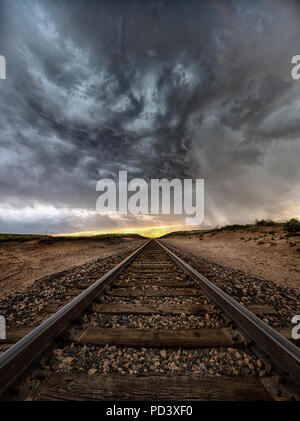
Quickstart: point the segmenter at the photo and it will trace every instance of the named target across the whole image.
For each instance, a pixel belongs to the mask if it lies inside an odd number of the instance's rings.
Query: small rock
[[[167,356],[166,350],[164,349],[163,348],[160,352],[160,355],[163,357],[161,358],[166,358]]]
[[[69,364],[75,359],[72,357],[67,357],[62,360],[63,364]]]

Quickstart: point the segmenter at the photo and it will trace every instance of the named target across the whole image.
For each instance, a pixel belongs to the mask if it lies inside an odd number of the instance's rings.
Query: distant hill
[[[94,241],[115,240],[119,238],[141,238],[139,239],[146,238],[138,234],[99,234],[92,236],[83,236],[61,235],[56,235],[54,236],[50,235],[28,234],[0,234],[0,243],[9,242],[27,242],[37,240],[44,243],[54,243],[62,241]]]
[[[161,238],[167,238],[177,236],[188,236],[199,235],[209,233],[215,233],[225,231],[230,231],[245,230],[254,231],[260,227],[278,227],[280,226],[291,235],[297,235],[300,231],[300,222],[297,218],[293,218],[285,222],[275,222],[271,220],[258,220],[254,222],[256,223],[250,224],[236,224],[228,225],[211,229],[203,230],[178,231],[175,231],[162,236]]]

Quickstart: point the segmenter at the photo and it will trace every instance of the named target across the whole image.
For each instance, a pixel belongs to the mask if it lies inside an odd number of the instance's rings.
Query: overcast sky
[[[104,177],[117,178],[119,170],[127,170],[129,178],[205,178],[205,225],[246,222],[259,218],[284,219],[300,215],[300,113],[300,82],[291,78],[291,58],[300,52],[300,2],[285,0],[135,1],[49,0],[0,0],[0,54],[7,58],[7,79],[0,82],[0,232],[69,232],[180,223],[183,219],[171,217],[111,217],[96,213],[96,181]]]

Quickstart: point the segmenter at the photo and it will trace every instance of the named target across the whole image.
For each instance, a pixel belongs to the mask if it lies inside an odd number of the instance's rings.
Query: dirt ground
[[[0,298],[3,298],[9,294],[22,291],[33,283],[37,279],[71,268],[73,266],[81,265],[93,260],[106,257],[122,251],[127,247],[133,246],[135,241],[138,245],[139,240],[126,237],[117,239],[98,241],[85,240],[71,241],[61,241],[48,244],[37,240],[22,243],[14,242],[10,242],[0,243]]]
[[[233,269],[238,269],[266,280],[272,280],[293,288],[300,289],[300,237],[292,237],[288,238],[282,227],[257,227],[251,231],[244,229],[236,231],[228,231],[212,232],[199,235],[181,236],[171,237],[166,239],[166,244],[171,244],[185,249],[189,252],[195,255]]]

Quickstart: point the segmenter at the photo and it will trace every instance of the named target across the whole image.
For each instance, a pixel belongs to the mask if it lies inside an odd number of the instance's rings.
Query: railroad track
[[[100,279],[90,285],[85,285],[86,289],[52,316],[21,339],[0,356],[0,389],[3,399],[63,400],[248,400],[298,399],[300,383],[300,349],[285,337],[287,332],[276,332],[256,316],[263,311],[260,306],[243,307],[178,257],[161,242],[152,240],[146,242],[127,258]]]

